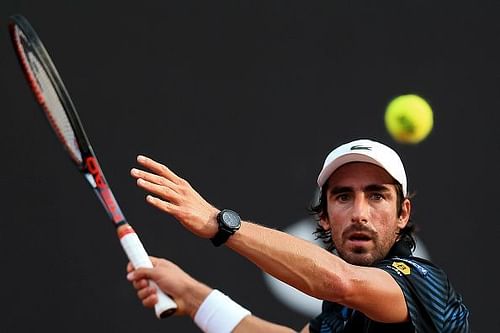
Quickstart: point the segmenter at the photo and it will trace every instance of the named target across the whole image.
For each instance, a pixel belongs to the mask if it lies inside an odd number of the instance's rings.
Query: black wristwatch
[[[240,228],[241,224],[241,219],[237,212],[227,209],[223,209],[217,214],[218,232],[211,240],[214,246],[219,246],[225,243],[231,235],[232,235]]]

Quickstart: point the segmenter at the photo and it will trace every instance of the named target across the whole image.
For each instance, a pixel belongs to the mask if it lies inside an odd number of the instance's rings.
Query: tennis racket
[[[78,168],[93,189],[109,216],[115,227],[123,249],[134,267],[153,267],[148,255],[136,233],[126,220],[110,188],[91,146],[72,101],[49,55],[37,34],[26,18],[21,15],[10,16],[9,29],[14,48],[21,66],[37,102],[44,112],[49,123],[71,159]],[[155,312],[158,318],[168,317],[176,311],[177,306],[173,300],[162,292],[151,280],[149,283],[157,288],[158,302],[155,307]]]

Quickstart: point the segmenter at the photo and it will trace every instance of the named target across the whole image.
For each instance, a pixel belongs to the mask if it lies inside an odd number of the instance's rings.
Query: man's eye
[[[382,194],[380,193],[372,193],[371,196],[372,200],[382,200],[384,198]]]
[[[343,202],[348,201],[349,197],[349,195],[347,194],[340,194],[337,196],[337,200]]]

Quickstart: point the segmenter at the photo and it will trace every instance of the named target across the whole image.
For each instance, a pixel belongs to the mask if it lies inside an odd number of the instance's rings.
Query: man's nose
[[[366,223],[368,222],[368,218],[369,206],[364,195],[361,194],[357,195],[356,194],[353,204],[351,217],[351,221],[357,223]]]

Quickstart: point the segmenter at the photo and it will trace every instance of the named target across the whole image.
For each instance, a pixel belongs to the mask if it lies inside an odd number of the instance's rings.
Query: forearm
[[[337,301],[342,297],[344,292],[345,274],[348,264],[315,244],[292,236],[280,231],[271,229],[244,221],[239,231],[228,240],[227,246],[236,252],[250,260],[263,270],[286,283],[291,285],[309,295],[323,299]]]
[[[275,333],[286,333],[297,332],[290,328],[280,325],[269,322],[252,315],[253,316],[248,316],[243,319],[235,328],[231,333],[254,333],[258,332]]]

